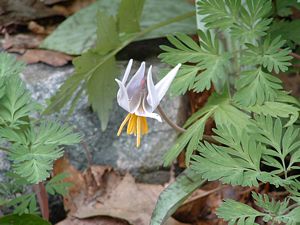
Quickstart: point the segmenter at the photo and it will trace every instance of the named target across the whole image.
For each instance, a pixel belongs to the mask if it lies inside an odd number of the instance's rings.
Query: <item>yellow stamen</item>
[[[137,136],[136,142],[136,146],[139,147],[141,143],[141,136],[148,133],[148,126],[147,122],[146,117],[138,116],[134,114],[130,114],[130,112],[125,118],[121,124],[117,134],[119,137],[121,133],[126,124],[127,124],[127,134],[129,135],[133,134],[136,136]]]
[[[137,133],[136,131],[137,135],[136,146],[138,147],[140,146],[141,132],[141,118],[139,115],[137,118],[137,124],[136,129]]]
[[[135,124],[136,116],[133,114],[131,114],[130,120],[129,120],[127,128],[127,134],[129,135],[134,133],[135,126],[136,122]]]
[[[149,133],[148,132],[148,128],[147,121],[146,117],[142,117],[142,135]]]
[[[123,121],[120,126],[118,131],[117,136],[121,136],[120,135],[124,127],[127,123],[130,118],[131,118],[131,114],[128,114]]]

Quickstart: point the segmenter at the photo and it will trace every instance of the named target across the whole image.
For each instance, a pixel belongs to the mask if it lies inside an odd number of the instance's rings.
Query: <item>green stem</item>
[[[9,152],[9,149],[4,147],[0,146],[0,150],[2,151]]]

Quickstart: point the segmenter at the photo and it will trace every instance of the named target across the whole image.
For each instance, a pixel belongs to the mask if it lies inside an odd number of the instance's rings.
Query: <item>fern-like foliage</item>
[[[281,120],[278,118],[274,120],[270,116],[266,117],[261,116],[256,118],[256,126],[251,127],[256,134],[259,141],[270,147],[264,152],[263,163],[275,169],[271,173],[276,174],[284,173],[287,180],[288,178],[288,172],[293,169],[298,169],[297,163],[300,163],[300,156],[299,152],[300,144],[299,135],[300,129],[292,126],[283,127]],[[290,177],[295,179],[295,176]]]
[[[262,36],[266,35],[266,32],[270,23],[271,23],[272,19],[266,18],[269,13],[271,9],[271,2],[267,0],[248,0],[243,5],[241,0],[228,0],[224,1],[210,0],[198,0],[198,13],[203,17],[202,22],[204,22],[206,27],[211,29],[215,28],[225,30],[229,30],[232,36],[243,41],[257,39]]]
[[[226,78],[226,68],[229,62],[230,54],[223,52],[217,37],[212,37],[211,32],[206,33],[199,31],[200,42],[200,46],[188,36],[184,34],[177,34],[174,36],[169,36],[168,39],[174,47],[164,46],[160,46],[165,52],[158,57],[164,62],[174,65],[178,63],[189,63],[184,65],[174,82],[176,86],[176,90],[175,94],[182,94],[189,90],[193,89],[194,91],[199,92],[210,89],[212,84],[220,90],[223,88]],[[196,64],[192,67],[190,63]],[[180,85],[180,83],[184,83],[184,85]],[[198,73],[204,71],[200,74]]]
[[[273,101],[276,99],[278,91],[282,90],[281,80],[268,73],[264,72],[264,70],[260,67],[255,70],[245,71],[241,74],[241,78],[237,80],[236,85],[237,91],[233,99],[239,104],[246,106],[252,106],[256,104],[260,105],[267,101]]]
[[[18,140],[18,143],[13,143],[11,149],[8,153],[9,158],[13,162],[12,166],[15,173],[25,178],[31,183],[37,183],[46,179],[50,174],[54,160],[60,158],[63,154],[63,150],[58,146],[63,145],[68,145],[80,142],[80,138],[77,134],[73,134],[71,127],[63,126],[56,122],[43,122],[39,128],[31,126],[24,135],[20,135],[11,129],[2,129],[0,133],[6,138],[11,141]]]
[[[280,36],[272,40],[269,37],[265,39],[263,44],[261,45],[246,44],[247,48],[243,55],[243,64],[248,65],[261,65],[268,70],[269,73],[273,71],[278,74],[280,71],[284,72],[288,70],[288,66],[292,65],[289,61],[293,58],[289,54],[291,51],[287,48],[283,48],[285,42]]]
[[[68,175],[67,173],[62,173],[55,176],[48,182],[47,181],[46,187],[46,191],[50,194],[52,195],[57,194],[66,195],[68,192],[68,188],[72,186],[73,184],[69,182],[65,182],[64,179],[65,179],[69,176]]]
[[[35,194],[31,193],[32,194],[25,194],[17,197],[10,201],[6,204],[9,207],[14,207],[14,213],[17,214],[25,214],[23,213],[32,214],[38,214],[38,209],[37,205],[36,198]]]
[[[186,164],[189,165],[190,159],[193,153],[196,149],[198,145],[200,140],[202,139],[206,121],[210,118],[214,118],[217,124],[228,126],[236,126],[244,128],[242,129],[247,129],[247,126],[251,124],[251,122],[248,115],[241,111],[233,105],[231,103],[229,99],[229,94],[227,90],[223,91],[222,95],[215,93],[210,97],[206,105],[191,116],[184,125],[187,129],[176,141],[173,147],[166,153],[165,158],[165,165],[168,165],[177,157],[184,147],[187,147],[186,156]]]
[[[252,196],[255,200],[255,204],[262,209],[262,212],[258,211],[247,205],[242,203],[237,202],[233,200],[227,200],[221,205],[217,211],[217,215],[227,221],[231,224],[246,224],[244,225],[257,224],[255,221],[257,217],[262,217],[264,222],[271,222],[279,224],[297,225],[300,221],[300,215],[299,217],[300,210],[299,206],[290,211],[288,210],[289,201],[285,200],[282,202],[271,199],[266,195],[263,195],[252,192]]]
[[[214,132],[220,136],[213,137],[219,142],[227,146],[227,147],[211,144],[206,142],[199,145],[198,150],[200,154],[192,157],[193,161],[191,167],[205,178],[209,180],[221,180],[222,182],[234,185],[251,186],[258,186],[258,180],[262,173],[260,169],[260,164],[262,153],[265,147],[258,143],[245,132],[239,134],[236,128],[232,127],[227,128],[228,127],[220,127]]]

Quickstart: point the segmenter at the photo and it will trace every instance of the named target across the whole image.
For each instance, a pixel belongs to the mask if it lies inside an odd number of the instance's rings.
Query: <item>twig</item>
[[[49,209],[48,198],[48,194],[47,194],[45,186],[43,182],[39,182],[39,183],[34,185],[33,188],[34,192],[36,193],[39,204],[41,210],[42,216],[44,219],[48,221],[49,219]]]
[[[174,129],[179,132],[182,133],[186,131],[187,130],[183,128],[174,123],[173,122],[166,114],[160,106],[158,106],[157,109],[162,118]],[[212,143],[218,144],[218,142],[210,136],[208,135],[203,135],[203,140],[205,140]]]
[[[300,60],[300,55],[299,55],[295,53],[291,52],[290,54],[289,52],[289,55],[295,58]]]

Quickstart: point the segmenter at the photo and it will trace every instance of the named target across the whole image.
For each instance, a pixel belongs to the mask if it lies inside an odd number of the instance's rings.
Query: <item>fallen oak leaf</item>
[[[45,63],[52,66],[62,66],[66,64],[70,61],[71,61],[73,57],[65,54],[63,53],[52,51],[46,50],[33,49],[29,50],[26,50],[24,54],[20,56],[17,57],[18,60],[21,60],[27,63],[27,64],[31,64],[41,62]]]
[[[128,225],[130,224],[126,221],[114,218],[99,216],[98,217],[83,219],[79,219],[75,217],[68,217],[62,221],[56,224],[57,225]],[[176,225],[175,223],[174,225]]]
[[[1,47],[9,52],[16,52],[9,49],[27,49],[38,48],[41,42],[43,41],[44,37],[45,36],[40,35],[24,34],[10,35],[6,33]]]
[[[101,215],[125,219],[131,224],[140,225],[148,225],[157,199],[160,193],[163,189],[163,186],[159,185],[141,184],[135,183],[134,178],[130,174],[126,174],[120,183],[112,190],[111,190],[109,195],[104,195],[100,196],[93,201],[85,205],[81,204],[77,209],[77,212],[73,215],[78,218],[87,218]]]

